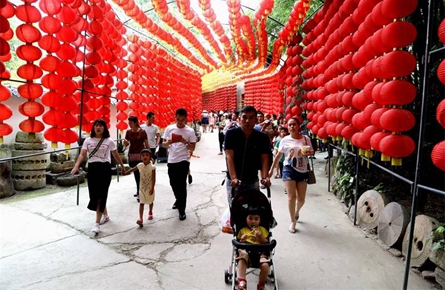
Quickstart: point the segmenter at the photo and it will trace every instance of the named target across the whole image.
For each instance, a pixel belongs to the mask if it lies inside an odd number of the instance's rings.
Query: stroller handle
[[[251,251],[260,252],[265,251],[269,251],[275,248],[277,243],[274,239],[269,242],[271,243],[263,244],[257,244],[243,243],[239,242],[236,238],[233,238],[232,241],[233,246],[234,246],[238,249],[243,249]]]
[[[271,192],[270,187],[266,187],[267,192],[267,196],[270,200],[271,196]],[[233,198],[235,195],[235,189],[233,186],[231,189],[231,194]]]

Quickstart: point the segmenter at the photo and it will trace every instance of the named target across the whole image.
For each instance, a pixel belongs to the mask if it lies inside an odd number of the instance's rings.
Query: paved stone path
[[[62,189],[57,193],[20,201],[0,200],[0,289],[94,289],[98,290],[123,289],[182,289],[186,290],[209,289],[231,289],[224,282],[224,271],[230,262],[231,244],[231,235],[219,232],[217,223],[226,206],[225,187],[221,186],[225,167],[224,156],[218,155],[217,132],[204,134],[194,154],[201,158],[193,158],[191,164],[193,182],[188,189],[187,219],[179,222],[177,211],[171,209],[174,198],[169,185],[165,162],[157,165],[157,183],[153,221],[145,220],[143,229],[137,227],[138,205],[134,197],[135,185],[133,176],[120,177],[118,183],[115,178],[111,184],[108,205],[111,220],[101,227],[101,233],[95,238],[90,231],[94,218],[94,213],[87,210],[88,193],[85,185],[80,188],[80,206],[76,205],[76,188]],[[404,263],[384,250],[349,221],[336,197],[327,192],[327,180],[324,174],[324,154],[318,154],[315,165],[318,178],[317,184],[309,186],[307,202],[302,211],[296,235],[288,233],[287,199],[281,180],[273,180],[272,193],[272,205],[278,225],[272,232],[278,243],[275,255],[276,272],[280,289],[401,289],[403,284]],[[410,274],[409,289],[432,289],[431,285],[416,275]],[[256,289],[256,276],[248,276],[249,289]],[[273,285],[268,283],[268,289],[273,289]]]

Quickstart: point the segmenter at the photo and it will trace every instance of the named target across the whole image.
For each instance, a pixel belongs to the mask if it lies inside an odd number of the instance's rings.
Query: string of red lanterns
[[[113,0],[119,7],[123,9],[126,14],[139,24],[142,28],[146,29],[154,36],[168,44],[174,47],[176,51],[188,59],[192,64],[201,69],[205,71],[210,71],[210,67],[206,65],[192,55],[190,51],[186,49],[178,39],[167,32],[160,27],[149,18],[147,16],[138,6],[133,0]]]
[[[445,140],[436,144],[433,148],[431,154],[431,158],[434,165],[441,170],[445,172]],[[445,99],[438,104],[436,111],[436,119],[439,124],[445,129]],[[441,83],[445,85],[445,58],[439,65],[437,71],[437,76]],[[438,28],[438,37],[441,42],[445,45],[445,19],[443,19],[440,24]]]
[[[223,64],[227,64],[227,59],[223,53],[220,47],[216,41],[207,25],[190,7],[190,0],[179,0],[177,2],[178,8],[184,18],[190,22],[202,35],[207,41],[210,45],[211,49],[214,51],[218,58]],[[206,4],[209,3],[209,10],[203,9],[203,13],[205,17],[207,16],[209,24],[214,28],[215,33],[222,30],[222,34],[225,34],[219,21],[215,24],[216,16],[213,11],[214,10],[210,10],[210,2],[205,2],[204,7],[207,7]],[[217,69],[221,66],[215,63]],[[206,54],[204,49],[202,53]],[[203,1],[200,2],[202,5]]]
[[[44,108],[40,103],[35,101],[42,95],[43,91],[42,87],[34,82],[35,79],[39,79],[43,73],[41,68],[33,63],[40,58],[41,54],[40,50],[36,50],[34,45],[41,37],[41,33],[34,23],[41,21],[41,15],[39,10],[29,2],[24,1],[24,4],[17,6],[15,12],[16,17],[24,23],[17,27],[16,32],[17,38],[24,44],[16,48],[21,51],[28,51],[32,53],[19,53],[17,56],[26,62],[17,69],[17,73],[19,77],[25,80],[25,84],[19,85],[18,91],[21,96],[27,100],[19,106],[19,112],[28,118],[20,122],[19,127],[22,131],[29,133],[36,133],[44,130],[44,126],[42,122],[34,118],[44,113]]]
[[[236,108],[236,100],[237,94],[236,96],[237,87],[235,84],[230,86],[222,87],[210,92],[203,93],[202,98],[203,108],[209,112],[212,110],[216,111],[221,110],[230,110]]]
[[[189,44],[192,45],[205,61],[213,68],[218,68],[219,65],[210,56],[206,51],[206,50],[199,40],[195,37],[193,33],[188,29],[175,17],[168,11],[168,5],[166,0],[152,0],[153,7],[156,12],[160,17],[161,20],[180,35],[184,37]]]
[[[359,154],[372,157],[372,150],[381,151],[383,160],[391,160],[393,165],[401,165],[401,159],[414,151],[414,143],[410,137],[400,134],[411,129],[416,122],[412,113],[398,107],[408,104],[414,100],[416,93],[414,86],[404,78],[414,70],[416,61],[413,55],[402,49],[413,42],[416,36],[416,31],[413,24],[400,20],[413,12],[417,5],[415,0],[403,4],[398,0],[370,1],[358,2],[352,1],[334,1],[321,10],[308,25],[311,30],[302,41],[306,47],[301,54],[307,58],[302,62],[306,70],[303,74],[305,81],[301,87],[306,91],[304,98],[309,101],[303,108],[314,111],[308,113],[309,127],[321,140],[330,136],[335,140],[345,139],[360,148]]]
[[[52,148],[57,148],[57,142],[62,139],[63,130],[59,126],[63,118],[62,112],[58,110],[61,100],[61,95],[56,89],[60,87],[62,78],[57,73],[57,69],[61,61],[61,60],[55,53],[60,50],[60,44],[55,35],[57,33],[61,30],[61,26],[60,22],[56,17],[57,14],[61,12],[62,5],[61,5],[60,1],[53,1],[39,2],[40,10],[46,14],[39,23],[40,29],[45,33],[39,41],[38,43],[41,49],[46,51],[46,56],[40,60],[40,66],[46,73],[41,80],[42,85],[49,91],[44,93],[41,99],[43,104],[49,108],[49,110],[43,114],[42,119],[45,124],[51,126],[51,127],[45,130],[44,135],[45,139],[52,142],[51,143]]]
[[[7,69],[4,63],[10,60],[12,56],[10,50],[10,46],[8,41],[12,39],[13,35],[13,31],[10,26],[8,19],[15,15],[15,10],[13,5],[8,1],[1,1],[0,4],[0,78],[5,79],[10,79],[10,73]],[[3,143],[4,136],[11,134],[13,130],[11,125],[3,122],[7,120],[12,117],[12,111],[10,107],[2,102],[6,101],[10,98],[11,94],[9,90],[1,83],[0,79],[0,143]]]
[[[214,11],[211,7],[210,0],[199,0],[199,4],[201,8],[204,17],[215,33],[219,37],[219,41],[220,41],[224,48],[225,57],[223,58],[219,54],[219,47],[217,44],[219,58],[223,61],[223,63],[227,64],[228,60],[232,58],[232,49],[231,44],[229,39],[225,33],[220,21],[216,19],[216,15]],[[187,20],[188,18],[190,16],[187,16]],[[188,3],[188,7],[190,6]],[[190,13],[194,11],[190,11]],[[186,1],[183,2],[186,3]],[[186,6],[186,4],[183,5]]]

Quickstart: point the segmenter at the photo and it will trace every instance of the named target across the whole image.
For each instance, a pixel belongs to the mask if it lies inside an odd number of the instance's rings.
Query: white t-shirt
[[[226,125],[223,130],[223,134],[225,135],[228,130],[234,128],[239,127],[239,125],[237,121],[231,120],[227,122]]]
[[[308,146],[312,147],[310,138],[304,135],[302,139],[294,139],[289,135],[281,139],[278,149],[278,153],[279,152],[283,153],[285,158],[284,161],[284,166],[288,165],[292,167],[299,172],[303,173],[307,172],[307,156],[298,156],[298,152],[302,149],[302,146]],[[292,164],[292,159],[296,156],[296,164]]]
[[[186,125],[182,128],[178,128],[176,124],[171,125],[167,126],[164,132],[163,137],[164,140],[172,140],[172,133],[180,135],[188,142],[191,143],[196,143],[196,137],[195,132],[193,129]],[[168,159],[168,163],[177,163],[183,161],[189,161],[189,152],[186,145],[180,142],[175,142],[170,145],[169,150]]]
[[[113,151],[116,150],[116,146],[114,142],[109,138],[105,138],[99,148],[94,155],[90,158],[88,160],[89,163],[94,162],[107,162],[111,163],[111,158],[110,154],[112,150]],[[82,149],[86,149],[87,151],[87,157],[89,156],[91,152],[95,149],[101,138],[89,137],[83,142]]]
[[[145,124],[144,124],[140,126],[142,127],[140,128],[144,129],[147,134],[149,144],[150,148],[155,148],[157,147],[156,140],[157,139],[156,136],[159,132],[159,129],[157,125],[153,124],[152,124],[149,126]]]

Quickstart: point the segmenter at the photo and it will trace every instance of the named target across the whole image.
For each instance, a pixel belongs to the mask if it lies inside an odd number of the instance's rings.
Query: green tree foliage
[[[290,14],[296,1],[275,1],[275,5],[270,15],[266,25],[266,29],[268,33],[268,50],[270,55],[273,51],[273,45],[278,36],[278,33],[284,26],[288,22]],[[318,11],[325,1],[319,0],[314,0],[310,2],[310,7],[307,13],[305,20],[303,21],[303,25],[311,18],[313,17],[314,12]]]

